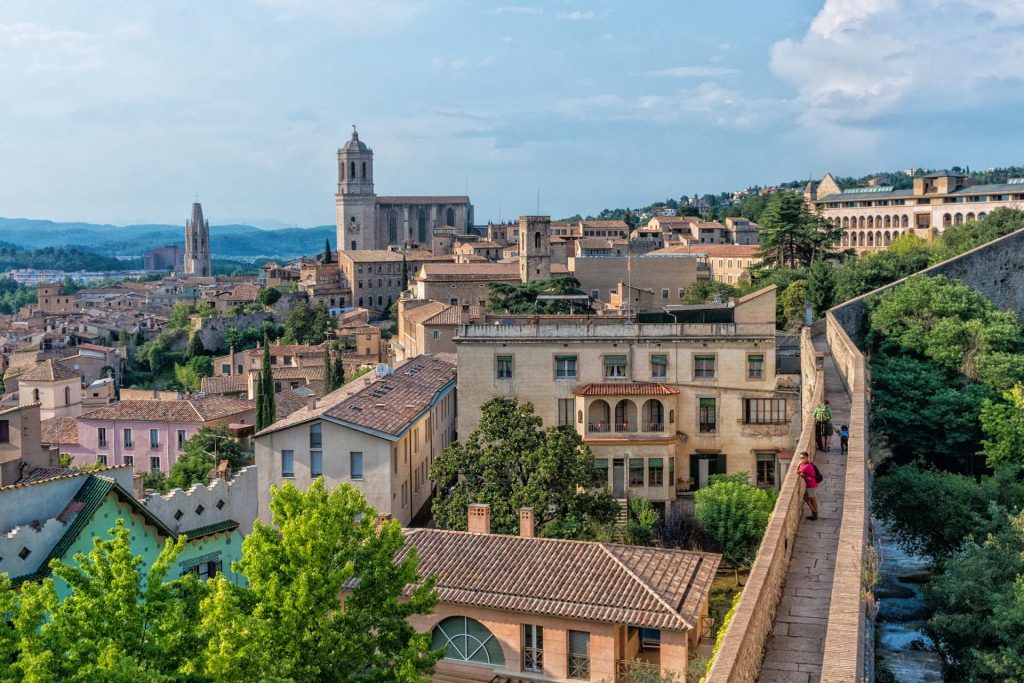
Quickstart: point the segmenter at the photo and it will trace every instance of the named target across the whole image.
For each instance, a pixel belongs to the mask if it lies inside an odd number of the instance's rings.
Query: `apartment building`
[[[608,303],[618,290],[619,282],[636,288],[653,290],[658,305],[678,304],[687,287],[698,279],[709,279],[710,273],[702,254],[660,250],[641,255],[627,255],[624,244],[621,254],[572,257],[569,264],[574,276],[580,283],[580,289],[594,299]]]
[[[431,463],[454,438],[455,400],[455,365],[442,359],[420,356],[398,366],[389,374],[370,373],[317,400],[311,399],[309,404],[258,433],[255,438],[255,455],[259,476],[259,518],[266,523],[270,522],[269,499],[270,487],[287,481],[304,490],[319,476],[330,488],[344,482],[359,488],[380,514],[390,515],[406,526],[428,505],[433,491],[428,475]]]
[[[940,171],[914,178],[911,189],[896,189],[892,186],[870,184],[864,187],[842,189],[831,175],[827,173],[819,183],[809,182],[805,189],[804,198],[812,210],[819,211],[837,227],[842,229],[841,247],[854,249],[858,252],[885,249],[895,238],[911,232],[924,239],[931,239],[948,227],[984,218],[993,210],[1003,207],[1021,209],[1024,205],[1024,178],[1013,178],[1002,184],[971,185],[967,173]]]
[[[643,314],[634,319],[570,316],[526,316],[462,325],[455,338],[459,367],[475,369],[458,373],[458,432],[467,436],[480,420],[480,406],[491,397],[507,396],[531,403],[546,425],[573,427],[589,447],[614,496],[638,495],[667,506],[706,484],[711,474],[745,472],[756,485],[775,488],[799,428],[799,384],[794,378],[777,376],[775,362],[775,286],[722,304],[666,307],[664,312]]]
[[[695,244],[693,245],[678,245],[670,246],[651,252],[650,256],[686,255],[699,259],[707,278],[720,282],[734,285],[750,279],[750,270],[761,261],[757,256],[760,247],[753,245],[731,244]]]

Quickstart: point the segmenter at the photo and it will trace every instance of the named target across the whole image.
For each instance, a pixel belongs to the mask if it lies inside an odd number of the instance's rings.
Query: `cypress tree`
[[[333,373],[336,384],[336,388],[343,386],[345,382],[345,375],[344,371],[342,354],[340,350],[335,356]]]
[[[330,244],[329,239],[325,239],[325,251],[323,257],[323,264],[329,264],[333,262],[332,252]]]
[[[186,350],[186,358],[192,358],[197,356],[206,355],[206,350],[199,334],[195,332],[193,332],[188,342]]]
[[[408,288],[408,268],[406,254],[403,250],[402,257],[401,282],[403,291]]]
[[[325,393],[329,393],[336,389],[337,385],[334,371],[334,367],[331,356],[329,346],[325,343],[324,348],[325,385]]]
[[[257,432],[273,424],[276,412],[274,383],[271,370],[269,340],[265,334],[262,364],[257,388],[256,425]]]

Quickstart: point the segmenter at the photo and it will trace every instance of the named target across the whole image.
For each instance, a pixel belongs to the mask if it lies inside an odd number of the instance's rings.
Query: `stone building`
[[[507,396],[532,403],[545,425],[571,425],[589,446],[615,497],[637,495],[667,506],[707,484],[710,474],[747,472],[756,485],[775,488],[799,427],[799,392],[793,379],[777,375],[775,363],[775,286],[726,303],[669,307],[666,312],[633,318],[568,316],[505,316],[460,326],[455,337],[459,366],[475,371],[458,373],[458,433],[469,434],[480,419],[480,406],[492,397]]]
[[[206,277],[212,277],[212,257],[210,249],[209,232],[209,223],[204,219],[201,205],[198,201],[192,204],[191,219],[186,221],[185,234],[184,273],[189,276]]]
[[[420,356],[396,367],[391,374],[370,373],[303,407],[258,433],[255,438],[255,457],[259,475],[259,519],[270,522],[269,498],[271,486],[290,481],[303,491],[320,475],[331,488],[345,481],[359,489],[380,514],[390,515],[406,526],[428,505],[434,490],[427,474],[433,461],[454,438],[455,400],[455,365],[439,358]]]
[[[873,184],[863,187],[842,189],[829,173],[818,183],[808,182],[803,197],[812,210],[820,210],[822,215],[843,231],[840,246],[861,252],[886,248],[892,240],[909,232],[925,239],[932,239],[947,227],[981,219],[998,207],[1024,208],[1024,178],[1013,178],[1002,184],[971,185],[966,173],[941,171],[913,178],[913,188],[896,190],[891,186]]]
[[[620,284],[655,291],[655,301],[658,305],[677,304],[685,291],[693,282],[710,277],[706,262],[699,254],[679,253],[667,253],[663,250],[637,256],[631,256],[623,252],[619,254],[571,257],[569,266],[574,276],[580,283],[580,288],[594,299],[608,303],[617,291]]]
[[[166,245],[161,247],[157,247],[147,250],[143,255],[143,269],[149,271],[164,271],[171,270],[176,273],[180,273],[184,272],[184,264],[185,254],[182,248],[176,245]]]
[[[373,172],[373,151],[361,141],[354,127],[351,139],[337,152],[338,170],[338,187],[336,197],[336,217],[338,248],[343,251],[370,250],[381,250],[394,245],[417,244],[424,248],[431,247],[434,230],[452,226],[462,232],[473,225],[473,208],[467,196],[377,196],[374,191]]]

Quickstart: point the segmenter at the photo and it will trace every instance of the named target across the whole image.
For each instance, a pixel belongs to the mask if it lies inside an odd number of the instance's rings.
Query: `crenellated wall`
[[[731,622],[706,679],[706,683],[750,683],[757,679],[765,646],[774,625],[774,619],[781,596],[802,514],[803,482],[795,466],[790,466],[783,481],[756,558]],[[801,337],[801,363],[804,380],[803,426],[794,452],[813,451],[814,427],[811,411],[821,401],[824,390],[823,357],[814,350],[809,328],[804,328]]]
[[[68,525],[52,517],[44,522],[15,527],[4,534],[0,535],[0,573],[13,577],[21,576],[36,571],[44,558],[65,533]],[[27,550],[28,554],[24,558],[20,555]]]
[[[176,532],[184,532],[228,520],[239,522],[239,530],[244,536],[250,532],[258,513],[257,466],[249,466],[241,470],[229,481],[218,479],[207,485],[195,484],[189,490],[175,489],[166,494],[149,494],[140,501],[166,525]]]

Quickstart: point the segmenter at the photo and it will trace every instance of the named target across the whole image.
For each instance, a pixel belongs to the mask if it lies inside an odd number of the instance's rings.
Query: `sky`
[[[697,193],[718,192],[825,174],[852,175],[909,167],[1000,166],[1024,163],[1024,3],[1019,0],[508,0],[152,0],[4,0],[0,7],[0,216],[115,223],[183,223],[197,195],[210,222],[308,226],[333,223],[337,149],[350,137],[353,123],[375,154],[375,181],[378,194],[470,194],[478,223],[540,211],[558,218]]]

